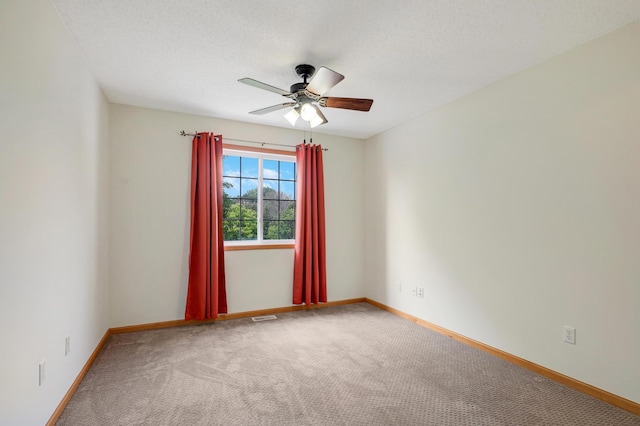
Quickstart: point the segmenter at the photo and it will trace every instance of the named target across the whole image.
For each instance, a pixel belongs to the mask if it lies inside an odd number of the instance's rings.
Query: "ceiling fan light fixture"
[[[311,120],[310,121],[310,127],[313,128],[314,128],[324,123],[324,119],[323,121],[319,116],[318,118],[317,116]]]
[[[300,115],[297,110],[297,108],[292,108],[288,113],[284,115],[284,118],[294,127]]]
[[[300,116],[301,116],[303,120],[310,122],[314,119],[318,118],[318,115],[315,108],[314,107],[311,103],[304,103],[301,107],[300,112]]]
[[[314,128],[318,126],[327,122],[326,118],[325,118],[316,105],[312,105],[315,111],[315,115],[310,121],[310,128]]]

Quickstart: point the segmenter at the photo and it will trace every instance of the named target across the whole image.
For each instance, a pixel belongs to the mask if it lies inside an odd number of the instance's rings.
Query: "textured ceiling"
[[[328,108],[322,111],[330,122],[313,130],[322,133],[367,138],[489,84],[640,19],[640,0],[377,0],[364,1],[330,0],[265,1],[243,0],[53,0],[54,5],[84,54],[106,96],[110,102],[204,115],[282,127],[291,127],[283,117],[284,110],[261,116],[248,115],[250,111],[289,100],[276,94],[237,83],[238,78],[248,77],[288,90],[290,85],[300,80],[294,72],[295,65],[302,63],[328,67],[345,75],[345,79],[326,94],[330,96],[373,98],[374,103],[369,113]]]

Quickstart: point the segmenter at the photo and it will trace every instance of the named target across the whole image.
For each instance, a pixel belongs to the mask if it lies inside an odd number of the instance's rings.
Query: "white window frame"
[[[235,156],[258,159],[258,176],[257,207],[258,211],[257,228],[257,240],[238,240],[224,241],[225,250],[261,249],[266,248],[293,248],[295,244],[295,239],[263,240],[263,213],[262,209],[263,203],[263,161],[268,160],[283,161],[296,163],[296,172],[295,189],[297,192],[297,171],[298,169],[295,152],[257,148],[224,144],[223,147],[223,155]]]

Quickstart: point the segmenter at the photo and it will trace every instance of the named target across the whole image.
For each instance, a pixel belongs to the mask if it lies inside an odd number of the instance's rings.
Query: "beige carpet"
[[[360,304],[282,314],[274,321],[255,323],[248,319],[224,321],[210,324],[115,335],[111,337],[60,418],[58,425],[547,425],[640,425],[639,417],[369,305]]]

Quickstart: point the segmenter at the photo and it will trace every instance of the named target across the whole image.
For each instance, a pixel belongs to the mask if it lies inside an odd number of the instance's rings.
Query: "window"
[[[230,149],[225,147],[223,151],[223,222],[225,245],[229,246],[265,244],[292,244],[295,237],[296,181],[296,165],[294,155],[288,153],[278,154],[271,152],[237,149]]]

